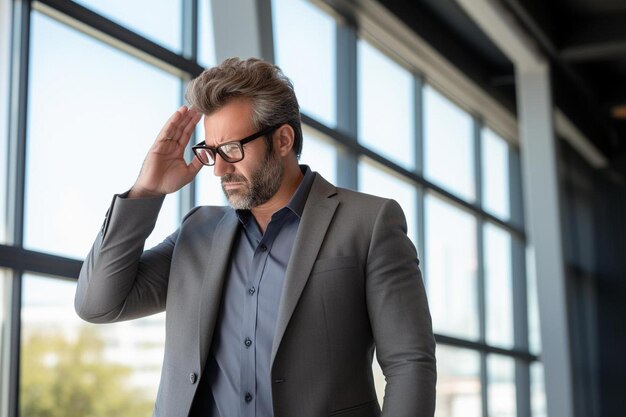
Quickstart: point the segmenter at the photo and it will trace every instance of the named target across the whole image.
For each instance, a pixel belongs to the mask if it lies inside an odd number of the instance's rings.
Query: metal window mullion
[[[537,356],[525,351],[519,351],[519,350],[503,348],[489,345],[479,341],[472,341],[455,337],[435,333],[435,337],[437,344],[447,345],[467,349],[484,352],[489,354],[493,354],[505,356],[518,359],[530,363],[538,360]]]
[[[484,245],[484,217],[479,215],[476,219],[477,292],[479,323],[479,340],[483,343],[487,344],[487,325],[486,302],[485,264],[484,260],[485,256]],[[476,205],[482,208],[482,142],[481,138],[482,124],[481,120],[473,116],[472,120],[473,132],[472,133],[474,157],[474,176],[475,198]],[[480,379],[481,383],[482,417],[488,417],[489,400],[488,395],[489,385],[487,363],[487,352],[481,352],[480,357]]]
[[[420,176],[424,177],[424,102],[423,98],[424,80],[423,76],[419,74],[413,74],[414,107],[413,111],[414,121],[414,131],[415,151],[414,155],[415,165],[415,172]]]
[[[521,165],[520,155],[518,150],[509,145],[508,147],[509,177],[509,195],[510,217],[510,222],[517,228],[521,230],[525,230],[524,210],[522,184]]]
[[[0,268],[4,268],[46,274],[50,274],[64,277],[77,279],[82,265],[82,261],[78,260],[36,251],[29,250],[19,247],[0,244]]]
[[[424,159],[424,109],[423,94],[424,78],[419,74],[413,74],[414,96],[414,135],[415,153],[414,157],[415,165],[415,171],[419,176],[423,176]],[[421,268],[424,273],[425,239],[425,191],[424,186],[416,185],[417,190],[416,197],[416,217],[417,232],[416,230],[418,255],[421,262]],[[428,277],[423,274],[423,279],[425,284]]]
[[[486,345],[486,316],[485,293],[484,266],[483,233],[483,220],[478,217],[477,224],[477,281],[478,295],[479,317],[480,341]],[[483,351],[481,354],[480,379],[481,383],[482,417],[488,417],[488,410],[489,404],[488,393],[489,385],[487,365],[487,357],[488,353]]]
[[[20,350],[21,344],[21,309],[22,291],[23,271],[19,270],[13,270],[12,275],[13,275],[10,288],[11,292],[11,304],[9,316],[9,329],[10,333],[9,338],[9,384],[8,417],[16,417],[20,415],[19,411],[20,379],[20,360],[21,354]]]
[[[185,58],[192,61],[197,62],[198,50],[197,52],[198,14],[198,2],[203,0],[182,0],[182,26],[181,24],[182,32],[182,53]]]
[[[478,313],[479,315],[479,339],[486,344],[486,323],[487,319],[486,314],[485,292],[486,286],[485,287],[484,236],[484,217],[479,214],[476,218],[476,240],[477,272]],[[482,143],[481,139],[482,123],[478,118],[474,117],[472,122],[473,128],[474,172],[476,196],[476,205],[482,208]]]
[[[528,300],[528,289],[527,285],[525,251],[526,243],[524,239],[511,237],[511,266],[513,297],[513,313],[514,347],[519,350],[529,351]],[[511,222],[522,229],[524,224],[521,177],[520,153],[508,144],[509,188],[509,198]],[[518,417],[530,417],[531,413],[530,370],[531,363],[515,359],[515,368],[516,410]]]
[[[197,55],[198,11],[198,0],[182,0],[182,52],[185,58],[197,63]],[[178,194],[178,209],[179,219],[182,219],[187,212],[195,205],[195,179],[183,187]],[[185,74],[181,79],[181,87],[180,96],[181,104],[185,103],[185,92],[187,84],[191,78],[189,74]],[[191,137],[188,145],[185,150],[185,159],[190,162],[193,157],[191,147],[195,141],[195,129]]]
[[[352,141],[356,142],[358,131],[358,117],[357,113],[358,87],[357,79],[358,75],[357,62],[357,38],[355,26],[347,24],[336,24],[336,92],[337,130],[344,131]],[[358,153],[349,148],[339,147],[337,154],[337,181],[339,186],[354,189],[358,189]]]
[[[273,30],[272,1],[270,0],[257,0],[257,15],[259,27],[259,41],[261,53],[261,57],[267,61],[275,63],[275,54]]]
[[[25,184],[26,144],[28,83],[29,63],[30,2],[26,0],[17,0],[14,5],[13,15],[11,80],[10,91],[11,111],[9,117],[9,156],[8,189],[7,196],[8,201],[14,203],[8,205],[8,242],[20,248],[23,244],[24,208]]]
[[[487,357],[488,353],[484,352],[480,352],[480,375],[481,387],[482,417],[489,417],[489,398],[488,393],[489,387],[488,368],[487,370],[488,364]]]
[[[512,263],[511,267],[513,295],[514,340],[516,348],[525,350],[529,349],[528,304],[528,295],[526,265],[526,240],[521,236],[512,236],[511,241],[511,257]],[[509,176],[509,201],[511,217],[511,222],[518,227],[524,228],[524,219],[522,195],[521,170],[519,152],[510,146],[508,146]]]
[[[529,339],[526,274],[525,261],[525,242],[512,237],[511,242],[511,246],[513,303],[513,315],[514,345],[517,350],[529,351]],[[516,403],[518,417],[525,417],[530,416],[530,362],[515,360],[515,367]]]
[[[196,205],[196,176],[190,183],[181,188],[178,194],[178,209],[179,221]],[[191,161],[195,157],[191,148],[196,141],[196,131],[194,130],[184,153],[186,161]],[[184,102],[184,95],[187,84],[189,80],[181,79],[181,101]]]
[[[29,60],[31,5],[29,0],[16,0],[13,4],[13,11],[11,52],[10,97],[11,101],[9,119],[9,187],[6,200],[13,203],[8,205],[9,243],[18,248],[23,247],[24,233],[24,216],[27,112]],[[22,280],[22,271],[14,268],[11,286],[11,295],[9,347],[9,383],[8,416],[17,417],[19,413],[20,359]]]
[[[486,255],[484,248],[484,221],[479,216],[476,221],[476,253],[477,269],[476,274],[477,296],[479,323],[479,340],[484,343],[487,343],[487,320],[486,297],[485,255]]]
[[[530,417],[531,415],[530,368],[531,362],[526,362],[515,358],[515,378],[516,400],[516,417]]]
[[[9,406],[13,402],[9,399],[15,397],[12,387],[13,376],[11,373],[12,369],[11,364],[11,354],[14,349],[11,341],[20,339],[11,337],[14,323],[12,319],[13,315],[11,310],[14,308],[12,301],[13,297],[13,290],[15,285],[19,285],[19,281],[13,278],[14,272],[9,270],[5,276],[0,272],[0,287],[2,287],[0,304],[1,312],[5,317],[0,330],[2,334],[0,337],[1,342],[0,347],[0,417],[7,417],[10,415]]]
[[[425,204],[426,192],[424,188],[420,186],[416,186],[417,190],[416,197],[417,235],[417,243],[416,241],[419,263],[420,261],[420,268],[422,272],[422,280],[427,289],[427,282],[429,278],[425,273],[425,266],[426,258],[425,260],[426,248],[426,225]]]

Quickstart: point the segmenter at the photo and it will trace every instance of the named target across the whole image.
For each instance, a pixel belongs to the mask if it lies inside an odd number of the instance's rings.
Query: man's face
[[[250,209],[263,204],[276,194],[282,182],[284,167],[281,159],[277,152],[270,150],[264,138],[259,138],[244,145],[244,160],[234,163],[225,162],[218,154],[214,168],[214,175],[221,177],[222,188],[231,206],[236,209]],[[249,100],[236,99],[204,119],[206,143],[211,146],[218,146],[226,142],[237,141],[256,132],[251,121],[252,109]]]

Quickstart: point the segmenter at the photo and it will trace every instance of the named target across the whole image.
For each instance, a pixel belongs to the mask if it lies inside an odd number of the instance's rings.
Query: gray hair
[[[228,58],[218,66],[207,69],[189,83],[187,87],[185,96],[191,107],[205,115],[209,115],[222,107],[235,98],[250,98],[252,105],[252,121],[256,130],[282,123],[290,124],[295,133],[293,149],[298,159],[302,149],[302,132],[299,106],[292,83],[283,73],[279,67],[261,59],[251,58],[244,60],[237,58]]]

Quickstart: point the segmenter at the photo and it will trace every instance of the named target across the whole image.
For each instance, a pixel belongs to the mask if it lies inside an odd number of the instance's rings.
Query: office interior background
[[[293,81],[301,106],[305,139],[301,161],[337,185],[396,199],[407,216],[408,234],[418,249],[438,344],[437,417],[569,417],[624,416],[625,361],[626,233],[626,2],[615,0],[352,0],[37,0],[0,0],[0,347],[0,417],[150,415],[157,388],[164,342],[164,314],[112,325],[89,325],[74,315],[73,299],[77,275],[113,195],[131,187],[147,150],[166,118],[182,104],[187,81],[228,56],[262,57],[278,64]],[[195,204],[226,204],[218,182],[206,166],[191,185],[166,198],[158,223],[146,246],[154,245],[175,229],[179,220]],[[378,399],[383,402],[384,376],[374,362]],[[191,143],[204,138],[201,125]]]

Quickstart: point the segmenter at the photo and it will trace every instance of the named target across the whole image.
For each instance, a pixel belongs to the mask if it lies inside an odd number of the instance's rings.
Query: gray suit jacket
[[[371,417],[381,415],[375,392],[371,366],[374,349],[387,381],[382,415],[387,417],[429,417],[434,415],[436,373],[434,340],[430,316],[415,248],[406,235],[405,217],[399,205],[394,201],[335,187],[316,174],[301,220],[285,278],[272,352],[271,382],[275,417],[318,417],[322,416]],[[185,216],[179,229],[154,248],[143,251],[144,242],[154,227],[163,198],[129,200],[115,196],[103,226],[81,270],[74,306],[80,317],[90,322],[105,323],[133,319],[166,310],[166,337],[164,363],[153,416],[174,417],[187,416],[206,363],[218,314],[224,280],[227,275],[231,248],[239,224],[234,210],[227,207],[197,207]]]

